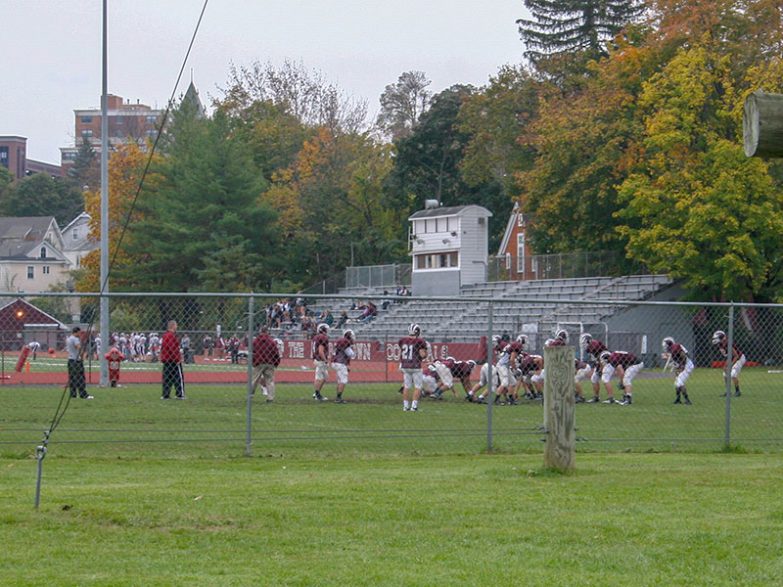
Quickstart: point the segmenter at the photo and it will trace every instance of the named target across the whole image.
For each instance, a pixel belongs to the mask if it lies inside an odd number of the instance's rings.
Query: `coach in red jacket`
[[[162,335],[160,357],[162,364],[162,399],[169,399],[171,387],[174,386],[177,399],[185,400],[184,388],[184,379],[181,361],[180,344],[176,335],[177,325],[176,321],[170,320],[167,325],[167,331]]]

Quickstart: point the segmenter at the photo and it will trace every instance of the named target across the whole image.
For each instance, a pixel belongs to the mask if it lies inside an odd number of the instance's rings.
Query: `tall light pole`
[[[108,52],[107,47],[107,4],[108,0],[103,0],[102,31],[102,84],[101,107],[101,204],[100,275],[100,336],[101,344],[99,349],[100,371],[100,386],[104,387],[108,386],[108,364],[104,356],[108,352],[110,332],[109,311],[109,298],[105,296],[109,291],[108,275],[109,271],[109,190],[108,171],[109,145],[107,61]]]

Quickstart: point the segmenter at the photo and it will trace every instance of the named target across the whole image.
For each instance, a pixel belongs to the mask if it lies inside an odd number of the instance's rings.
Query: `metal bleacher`
[[[460,300],[443,301],[414,297],[404,303],[393,304],[370,323],[353,325],[357,336],[366,339],[382,340],[401,336],[412,322],[418,323],[429,338],[447,341],[473,339],[487,332],[490,306],[495,331],[519,331],[525,324],[536,324],[539,331],[551,330],[558,323],[598,323],[625,307],[615,302],[644,300],[672,282],[666,275],[633,275],[619,277],[601,277],[482,283],[463,287]],[[613,303],[601,304],[602,300]]]

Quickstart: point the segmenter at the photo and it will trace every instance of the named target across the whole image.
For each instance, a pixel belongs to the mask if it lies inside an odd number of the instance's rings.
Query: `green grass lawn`
[[[114,390],[92,389],[96,400],[72,402],[51,442],[43,467],[42,503],[38,512],[33,509],[36,475],[35,448],[52,419],[62,391],[58,388],[0,387],[0,585],[778,585],[783,577],[783,449],[779,426],[783,410],[779,376],[748,368],[743,374],[743,396],[731,402],[732,451],[722,452],[726,411],[719,371],[698,369],[688,384],[694,406],[674,406],[671,378],[646,378],[636,382],[633,406],[577,405],[577,472],[566,477],[543,470],[540,404],[486,408],[450,398],[441,402],[423,401],[421,413],[403,413],[396,385],[348,385],[346,405],[314,403],[309,386],[278,386],[278,400],[269,406],[256,396],[252,406],[252,457],[245,457],[247,400],[244,386],[190,386],[187,401],[160,401],[158,386],[133,386]],[[490,416],[493,450],[487,451]]]
[[[563,476],[542,472],[540,455],[390,456],[367,455],[363,458],[279,458],[126,459],[91,457],[51,459],[45,463],[44,499],[39,512],[32,509],[35,463],[28,459],[3,459],[0,492],[0,583],[7,585],[690,585],[778,585],[783,574],[783,506],[780,501],[783,460],[779,454],[624,454],[582,454],[575,475]]]

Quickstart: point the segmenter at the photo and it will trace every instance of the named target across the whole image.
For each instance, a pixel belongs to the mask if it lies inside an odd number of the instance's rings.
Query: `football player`
[[[343,337],[337,340],[334,346],[334,351],[331,366],[335,373],[337,382],[335,403],[343,404],[346,403],[342,396],[345,387],[348,382],[348,376],[350,369],[350,362],[355,356],[355,352],[353,348],[355,337],[354,332],[350,329],[346,329],[343,333]]]
[[[402,391],[404,411],[418,411],[418,404],[421,394],[423,381],[422,362],[427,358],[429,346],[421,336],[421,327],[413,322],[409,327],[407,336],[400,339],[398,343],[400,348],[400,369],[403,374],[403,387]],[[412,401],[408,401],[411,388],[413,390]]]
[[[311,342],[311,348],[315,371],[313,398],[322,402],[328,399],[320,393],[328,375],[328,354],[329,340],[328,335],[330,327],[326,324],[322,323],[317,326],[316,333]]]
[[[605,350],[599,357],[601,368],[601,378],[604,383],[607,392],[608,398],[604,403],[612,404],[617,403],[621,405],[632,405],[632,384],[633,380],[643,367],[643,362],[637,359],[635,355],[629,352],[619,351],[610,352]],[[622,402],[617,402],[614,398],[611,379],[616,371],[624,387],[624,395]]]
[[[731,369],[730,376],[735,389],[734,396],[737,397],[741,396],[739,378],[741,370],[746,362],[746,358],[743,352],[734,344],[732,344],[731,361]],[[724,331],[719,330],[713,333],[712,344],[717,346],[719,352],[724,359],[728,360],[728,337]]]
[[[601,341],[592,337],[590,333],[583,333],[580,337],[580,345],[582,349],[587,356],[590,369],[583,369],[577,372],[578,381],[577,382],[579,392],[581,395],[581,386],[578,385],[580,380],[590,377],[593,390],[593,397],[585,403],[600,403],[601,364],[599,358],[602,353],[608,350],[605,344]]]
[[[689,357],[687,349],[683,346],[675,341],[672,337],[665,337],[662,342],[662,357],[667,359],[667,364],[673,365],[675,376],[675,386],[676,398],[673,404],[681,404],[692,405],[687,392],[686,383],[694,368],[694,364]]]

